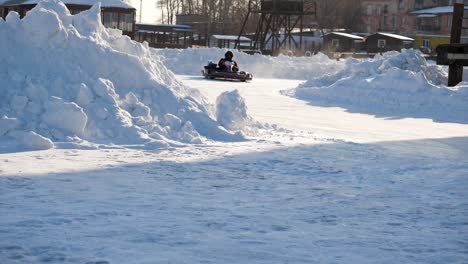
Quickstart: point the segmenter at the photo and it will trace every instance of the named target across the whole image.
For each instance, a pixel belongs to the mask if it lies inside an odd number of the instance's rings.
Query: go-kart
[[[253,76],[253,75],[247,72],[241,71],[236,71],[232,70],[232,65],[229,70],[223,70],[216,66],[218,65],[212,62],[209,62],[208,65],[204,66],[204,69],[201,71],[204,77],[208,79],[212,79],[233,80],[238,80],[242,82],[249,81],[247,80],[252,80]]]

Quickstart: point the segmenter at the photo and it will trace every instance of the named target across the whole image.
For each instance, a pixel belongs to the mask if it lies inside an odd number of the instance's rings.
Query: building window
[[[133,14],[121,14],[121,16],[120,29],[123,31],[133,31]]]
[[[400,9],[404,9],[405,5],[405,0],[399,0],[399,7]]]
[[[376,15],[381,15],[381,7],[382,6],[378,5],[376,7]]]
[[[112,16],[111,13],[107,12],[103,12],[105,13],[102,13],[102,17],[103,25],[106,27],[111,27]]]
[[[105,27],[110,28],[119,29],[123,31],[133,31],[134,14],[130,14],[111,12],[103,12],[102,15],[102,22]]]
[[[422,42],[422,46],[426,48],[430,48],[430,40],[428,39],[423,39]]]
[[[119,14],[117,13],[111,13],[111,16],[112,18],[110,27],[115,29],[118,28],[119,20]]]
[[[416,9],[422,9],[424,6],[424,0],[415,0],[414,7]]]
[[[368,4],[370,5],[367,5],[367,15],[370,16],[372,15],[372,5]]]
[[[332,39],[332,46],[335,47],[339,47],[339,39]]]
[[[386,40],[382,39],[379,39],[378,42],[378,48],[384,48],[386,45]]]

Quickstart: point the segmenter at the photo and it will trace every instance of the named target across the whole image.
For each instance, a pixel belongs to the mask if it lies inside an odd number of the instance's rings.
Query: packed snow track
[[[429,119],[394,118],[378,118],[367,114],[349,113],[340,108],[318,107],[281,94],[281,90],[297,87],[301,80],[257,79],[249,83],[208,81],[198,76],[177,76],[185,84],[199,89],[213,103],[221,92],[237,89],[245,99],[250,115],[257,121],[277,128],[272,132],[251,133],[249,141],[236,143],[214,143],[149,151],[115,148],[93,150],[65,149],[0,154],[0,263],[305,263],[466,263],[468,254],[468,210],[466,189],[468,185],[468,124],[436,123]]]

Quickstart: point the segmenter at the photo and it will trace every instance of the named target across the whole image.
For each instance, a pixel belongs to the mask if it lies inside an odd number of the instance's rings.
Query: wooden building
[[[99,0],[101,3],[101,14],[102,22],[105,27],[118,29],[122,30],[123,34],[127,35],[133,38],[135,29],[135,19],[136,9],[129,4],[120,0]],[[20,17],[24,17],[28,11],[35,7],[40,0],[0,0],[0,14],[4,20],[10,11],[15,11],[19,13]],[[99,1],[92,0],[62,0],[69,10],[71,14],[76,14],[90,8]]]
[[[347,33],[339,32],[331,32],[323,36],[323,49],[326,53],[343,52],[356,52],[361,51],[364,47],[364,39],[363,37]]]
[[[374,53],[390,51],[394,50],[397,51],[401,51],[401,49],[406,49],[413,48],[414,44],[414,39],[396,34],[386,33],[379,32],[368,36],[366,39],[366,47],[368,53]]]
[[[148,42],[149,46],[156,48],[185,48],[192,47],[194,39],[194,30],[190,26],[184,25],[156,24],[137,24],[135,34],[135,40],[141,42],[145,41]]]
[[[210,33],[214,24],[210,22],[209,16],[205,15],[197,14],[176,14],[176,25],[183,25],[190,26],[194,31],[194,39],[193,45],[204,46],[208,46],[209,39]]]
[[[230,49],[234,48],[236,42],[239,36],[235,35],[211,35],[209,43],[209,47],[227,48]],[[252,45],[252,40],[242,35],[239,39],[240,43],[239,48],[241,49],[250,48]]]

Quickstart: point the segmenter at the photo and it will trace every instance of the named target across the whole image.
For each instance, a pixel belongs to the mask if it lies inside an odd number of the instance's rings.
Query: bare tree
[[[229,33],[233,34],[238,32],[239,28],[245,17],[248,0],[157,0],[157,6],[161,11],[161,22],[171,24],[176,23],[175,19],[177,14],[194,14],[206,16],[210,24],[211,31],[214,31],[222,33]]]

